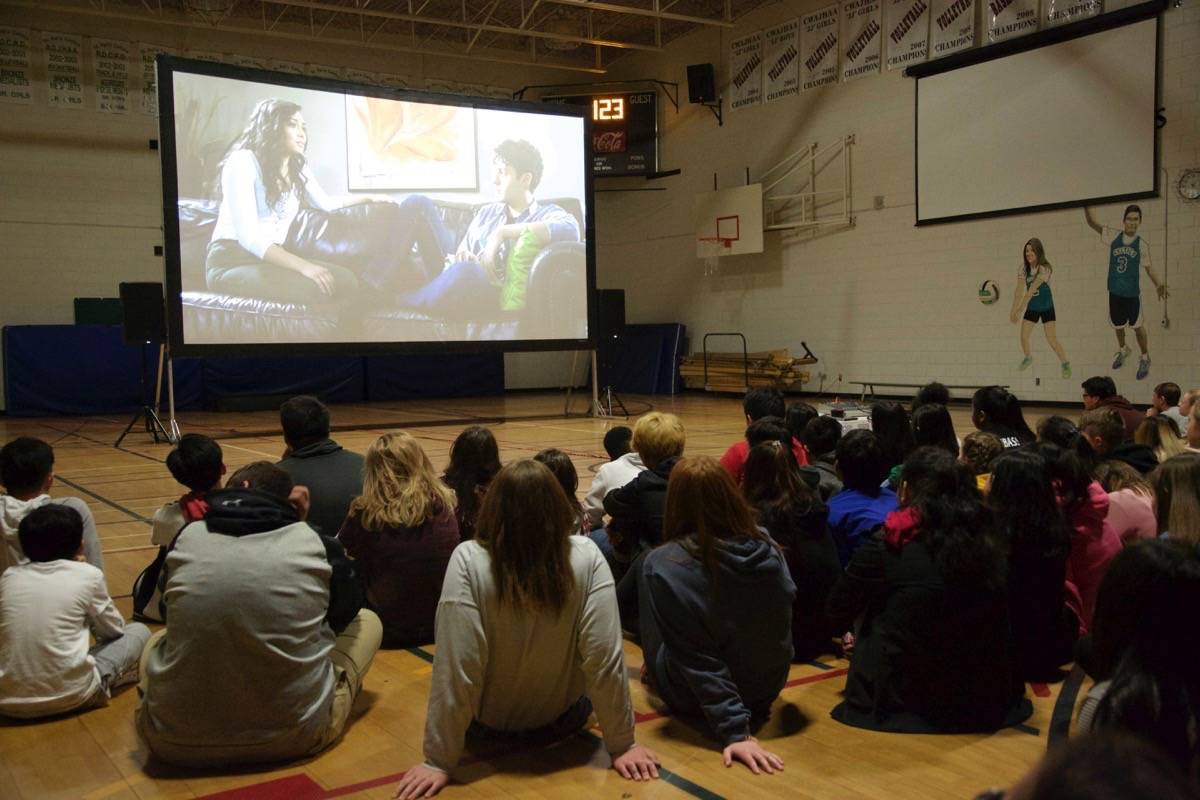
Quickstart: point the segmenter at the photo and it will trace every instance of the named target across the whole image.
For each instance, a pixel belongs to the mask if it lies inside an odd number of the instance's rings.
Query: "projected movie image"
[[[179,226],[178,310],[184,346],[200,345],[580,340],[587,338],[586,161],[583,117],[393,99],[308,89],[185,72],[176,67],[173,79]]]

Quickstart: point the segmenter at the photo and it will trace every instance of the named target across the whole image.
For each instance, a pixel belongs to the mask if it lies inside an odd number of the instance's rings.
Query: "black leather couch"
[[[220,205],[215,200],[179,199],[182,301],[185,334],[188,344],[243,343],[456,341],[544,338],[583,338],[587,317],[574,311],[586,288],[586,248],[582,242],[552,242],[538,254],[530,269],[526,308],[519,312],[496,312],[486,318],[468,322],[441,318],[395,304],[395,300],[364,285],[358,296],[340,307],[303,305],[210,292],[205,281],[205,258]],[[294,238],[300,242],[297,255],[313,260],[338,264],[358,273],[370,254],[385,248],[395,209],[391,204],[366,203],[328,213],[316,212],[298,220]],[[434,201],[443,220],[459,242],[479,205]],[[580,203],[571,197],[546,200],[573,213],[584,231]],[[410,261],[422,280],[432,278],[441,265],[422,265],[414,253]]]

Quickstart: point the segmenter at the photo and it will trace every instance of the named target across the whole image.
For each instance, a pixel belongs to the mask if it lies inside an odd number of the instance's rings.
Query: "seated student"
[[[1129,401],[1118,393],[1113,378],[1106,376],[1093,376],[1082,383],[1082,398],[1085,411],[1091,411],[1097,409],[1112,409],[1119,415],[1123,424],[1123,435],[1121,441],[1131,442],[1138,424],[1144,419],[1144,414],[1136,410]]]
[[[842,565],[848,564],[854,551],[871,531],[882,525],[887,514],[895,510],[898,502],[895,492],[883,485],[889,469],[874,432],[863,430],[854,430],[842,437],[837,447],[837,469],[845,488],[828,501],[830,530]]]
[[[447,784],[468,743],[504,740],[544,746],[585,729],[594,710],[602,729],[605,746],[618,773],[629,780],[656,777],[658,760],[653,752],[635,743],[634,720],[611,575],[599,550],[588,539],[571,535],[577,521],[564,491],[547,468],[529,459],[509,463],[496,475],[480,509],[475,539],[463,542],[454,552],[444,583],[437,613],[436,651],[424,735],[424,762],[405,771],[394,796],[402,799],[433,796]]]
[[[925,404],[912,414],[912,430],[916,446],[936,446],[944,449],[957,459],[960,453],[960,447],[949,412],[945,406],[937,404]]]
[[[668,480],[672,469],[684,452],[685,432],[682,423],[674,414],[652,412],[641,417],[635,424],[632,443],[647,468],[628,483],[607,493],[604,498],[604,509],[611,518],[608,528],[592,532],[592,537],[606,557],[615,579],[620,581],[632,560],[642,551],[658,545],[661,541]]]
[[[780,548],[755,524],[753,514],[726,471],[713,458],[702,456],[682,459],[670,477],[663,545],[647,555],[639,575],[642,644],[647,681],[675,715],[700,717],[710,733],[720,742],[726,767],[737,759],[756,773],[783,769],[783,761],[761,747],[751,733],[767,719],[771,705],[785,685],[792,657],[791,612],[795,589]]]
[[[1200,603],[1200,553],[1193,544],[1167,540],[1151,540],[1130,545],[1115,558],[1103,582],[1097,602],[1091,664],[1092,675],[1097,681],[1081,707],[1078,723],[1079,731],[1123,731],[1160,746],[1193,781],[1200,775],[1200,669],[1200,631],[1195,612]]]
[[[1200,402],[1196,402],[1192,404],[1188,417],[1188,424],[1184,434],[1189,450],[1195,452],[1200,450]]]
[[[841,575],[842,569],[827,524],[827,509],[818,494],[801,479],[787,451],[780,442],[767,442],[750,448],[742,488],[743,495],[755,513],[757,522],[781,548],[796,590],[792,611],[792,637],[795,661],[808,662],[822,654],[835,652],[833,646],[834,631],[827,617],[828,595]]]
[[[1180,404],[1182,394],[1179,385],[1172,382],[1163,382],[1154,387],[1151,405],[1146,412],[1147,417],[1159,417],[1171,420],[1182,438],[1186,430],[1187,422],[1186,412],[1181,409]]]
[[[604,498],[612,490],[626,485],[647,468],[637,451],[632,449],[633,430],[620,426],[609,431],[605,436],[605,447],[611,459],[608,463],[601,465],[595,474],[588,492],[583,502],[589,531],[602,527],[604,515]],[[626,451],[617,454],[621,437],[611,436],[619,430],[628,431],[630,439],[626,441]],[[610,436],[613,440],[610,444]]]
[[[836,448],[842,437],[842,427],[839,421],[829,416],[822,416],[810,421],[806,427],[802,439],[810,458],[810,465],[819,472],[819,490],[823,501],[828,501],[830,497],[842,490],[843,485],[836,468]]]
[[[294,483],[308,488],[311,504],[308,523],[324,536],[335,537],[347,515],[351,500],[362,493],[364,459],[362,455],[344,449],[330,438],[330,410],[313,396],[297,396],[283,403],[280,409],[280,417],[287,449],[278,466],[292,477]]]
[[[1179,430],[1172,418],[1163,415],[1149,418],[1142,421],[1135,432],[1134,444],[1149,447],[1154,453],[1155,457],[1159,463],[1187,451],[1185,441],[1180,437]]]
[[[1122,461],[1106,460],[1098,463],[1091,473],[1109,495],[1109,511],[1106,520],[1117,533],[1123,543],[1127,545],[1139,539],[1155,538],[1158,534],[1155,510],[1155,499],[1154,490],[1147,478]]]
[[[586,535],[590,530],[589,521],[577,496],[578,484],[578,472],[569,455],[557,448],[547,448],[537,453],[532,459],[547,467],[559,482],[576,512],[579,522],[573,534]]]
[[[631,441],[632,437],[632,429],[627,426],[615,426],[606,433],[603,439],[603,445],[610,461],[615,461],[632,451]]]
[[[764,417],[775,417],[782,420],[786,415],[786,403],[782,392],[774,388],[756,388],[748,390],[742,403],[747,426]],[[745,462],[749,449],[749,444],[744,438],[731,445],[721,457],[720,462],[733,477],[735,483],[740,483]],[[802,443],[796,439],[793,443],[793,451],[798,464],[803,465],[808,463],[808,456]]]
[[[1200,453],[1186,453],[1168,460],[1151,474],[1150,479],[1156,498],[1157,529],[1163,537],[1200,545]]]
[[[442,483],[418,441],[404,431],[394,431],[377,438],[366,451],[363,494],[353,500],[338,537],[365,581],[367,605],[381,617],[384,648],[409,647],[432,643],[434,634],[434,617],[447,564],[460,538],[454,511],[454,494]]]
[[[910,412],[914,414],[921,407],[925,405],[936,404],[948,407],[951,397],[950,391],[944,384],[935,381],[927,384],[918,390],[911,404]]]
[[[961,732],[990,731],[1020,723],[1033,712],[1013,663],[1003,548],[992,534],[974,479],[944,451],[927,447],[916,450],[905,463],[900,490],[901,508],[888,516],[884,531],[859,547],[830,599],[830,612],[836,626],[848,626],[861,616],[862,620],[843,701],[832,711],[833,718],[851,726],[890,732]]]
[[[1073,448],[1078,435],[1078,429],[1074,422],[1057,414],[1043,418],[1037,425],[1037,442],[1050,442],[1065,450]]]
[[[362,608],[362,587],[338,540],[320,535],[305,522],[306,495],[279,466],[261,460],[241,468],[230,477],[225,488],[208,493],[209,514],[184,529],[167,559],[165,598],[170,625],[151,639],[142,660],[141,700],[135,714],[138,733],[156,760],[187,766],[217,766],[284,761],[316,754],[339,740],[383,634],[378,616]]]
[[[1097,457],[1123,461],[1143,474],[1147,474],[1158,465],[1158,458],[1149,446],[1131,441],[1124,441],[1124,427],[1118,413],[1110,408],[1097,408],[1086,412],[1080,417],[1079,428],[1080,435],[1086,440]]]
[[[29,512],[48,503],[59,505],[74,509],[83,521],[83,556],[88,563],[103,571],[103,557],[94,519],[86,503],[79,498],[71,497],[52,499],[48,493],[54,482],[54,451],[48,443],[32,437],[17,437],[0,448],[0,482],[5,486],[6,494],[0,494],[0,533],[4,541],[0,545],[0,574],[9,566],[19,565],[28,561],[21,547],[18,535],[19,524]]]
[[[456,499],[455,513],[462,542],[473,538],[476,515],[491,480],[501,469],[498,444],[492,432],[486,427],[475,425],[466,428],[457,436],[450,449],[449,463],[441,479],[454,491]]]
[[[142,623],[125,623],[108,593],[103,572],[82,560],[83,519],[73,507],[48,503],[28,513],[19,524],[18,536],[27,561],[6,570],[0,577],[0,715],[25,718],[41,717],[106,705],[116,687],[136,682],[140,655],[151,633]],[[89,649],[89,633],[95,636],[96,644]]]
[[[1079,629],[1078,616],[1067,604],[1065,580],[1072,533],[1060,509],[1053,487],[1049,465],[1041,454],[1023,449],[1008,450],[995,460],[987,503],[992,512],[994,529],[1008,555],[1007,583],[1017,677],[1027,681],[1061,680],[1060,667],[1071,660]]]
[[[1005,449],[999,438],[992,434],[981,431],[973,431],[963,438],[959,460],[975,475],[977,488],[982,492],[986,492],[991,475],[992,466],[996,459]]]
[[[887,479],[889,488],[895,490],[899,481],[899,467],[916,446],[913,432],[908,414],[898,402],[880,401],[872,405],[870,415],[871,429],[878,438],[880,447],[889,469]]]
[[[980,388],[973,396],[972,405],[972,422],[976,429],[996,435],[1007,450],[1034,442],[1036,438],[1026,423],[1018,399],[1011,393],[1002,387],[993,385]]]
[[[788,405],[784,420],[785,426],[794,440],[802,444],[803,433],[809,422],[819,416],[818,410],[809,403],[797,401]]]

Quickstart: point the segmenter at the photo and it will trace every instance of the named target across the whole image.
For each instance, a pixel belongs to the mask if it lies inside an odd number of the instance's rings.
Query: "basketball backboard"
[[[747,186],[698,194],[695,199],[694,215],[697,245],[697,257],[702,258],[763,252],[763,213],[761,184],[752,184]]]

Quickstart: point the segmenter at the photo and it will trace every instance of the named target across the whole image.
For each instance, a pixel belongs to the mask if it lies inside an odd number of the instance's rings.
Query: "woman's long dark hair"
[[[973,409],[983,415],[986,420],[1003,426],[1015,433],[1023,445],[1035,441],[1036,437],[1034,433],[1029,427],[1023,415],[1019,400],[1012,393],[1000,386],[994,385],[980,388],[973,396]]]
[[[450,462],[445,471],[445,481],[455,492],[457,498],[459,517],[469,523],[473,521],[479,509],[478,487],[486,487],[501,468],[496,439],[488,428],[481,426],[469,426],[461,432],[452,445],[450,451]]]
[[[1086,438],[1078,434],[1074,438],[1072,447],[1065,449],[1046,441],[1035,443],[1028,448],[1043,457],[1047,463],[1053,486],[1058,494],[1059,502],[1065,513],[1069,516],[1079,503],[1086,501],[1090,496],[1089,487],[1093,480],[1092,473],[1096,464],[1096,456]]]
[[[1070,529],[1054,491],[1051,466],[1040,452],[1024,449],[1013,449],[1002,454],[993,464],[987,501],[993,515],[994,529],[1013,555],[1049,559],[1066,558],[1070,548]]]
[[[888,401],[880,401],[872,405],[870,416],[871,428],[879,440],[885,459],[890,467],[903,463],[907,457],[917,446],[907,412],[899,403]]]
[[[266,190],[267,204],[274,205],[282,195],[295,188],[299,197],[304,198],[305,179],[303,173],[306,162],[304,155],[287,152],[284,146],[284,137],[287,124],[295,114],[302,110],[300,105],[289,101],[271,98],[260,101],[251,113],[247,126],[229,147],[217,168],[213,193],[215,198],[221,198],[221,176],[226,162],[231,154],[239,150],[247,150],[253,153],[258,160]],[[287,179],[282,176],[280,168],[287,160]]]
[[[1052,267],[1046,259],[1043,243],[1037,238],[1031,238],[1022,249],[1022,267],[1025,278],[1027,281],[1034,270],[1031,270],[1025,257],[1025,247],[1032,247],[1035,254],[1035,267],[1045,267],[1048,273],[1052,272]]]
[[[789,449],[776,440],[754,446],[749,451],[743,474],[742,493],[755,512],[759,522],[782,547],[790,547],[796,540],[819,538],[825,531],[826,509],[817,492],[808,486],[800,476]]]
[[[1096,680],[1111,680],[1111,686],[1097,708],[1095,727],[1126,730],[1154,742],[1172,756],[1195,781],[1200,775],[1200,654],[1200,629],[1195,612],[1200,605],[1200,553],[1195,546],[1171,540],[1144,540],[1128,546],[1113,559],[1099,589],[1093,624],[1094,670]]]
[[[954,457],[958,459],[960,448],[951,417],[945,406],[940,404],[926,404],[916,409],[912,416],[912,429],[916,445],[942,447]]]
[[[916,509],[921,533],[932,553],[937,568],[946,584],[958,587],[976,586],[994,590],[1004,587],[1006,579],[1005,553],[992,532],[990,515],[984,505],[973,474],[942,448],[922,447],[914,451],[904,463],[901,476],[904,505]]]

